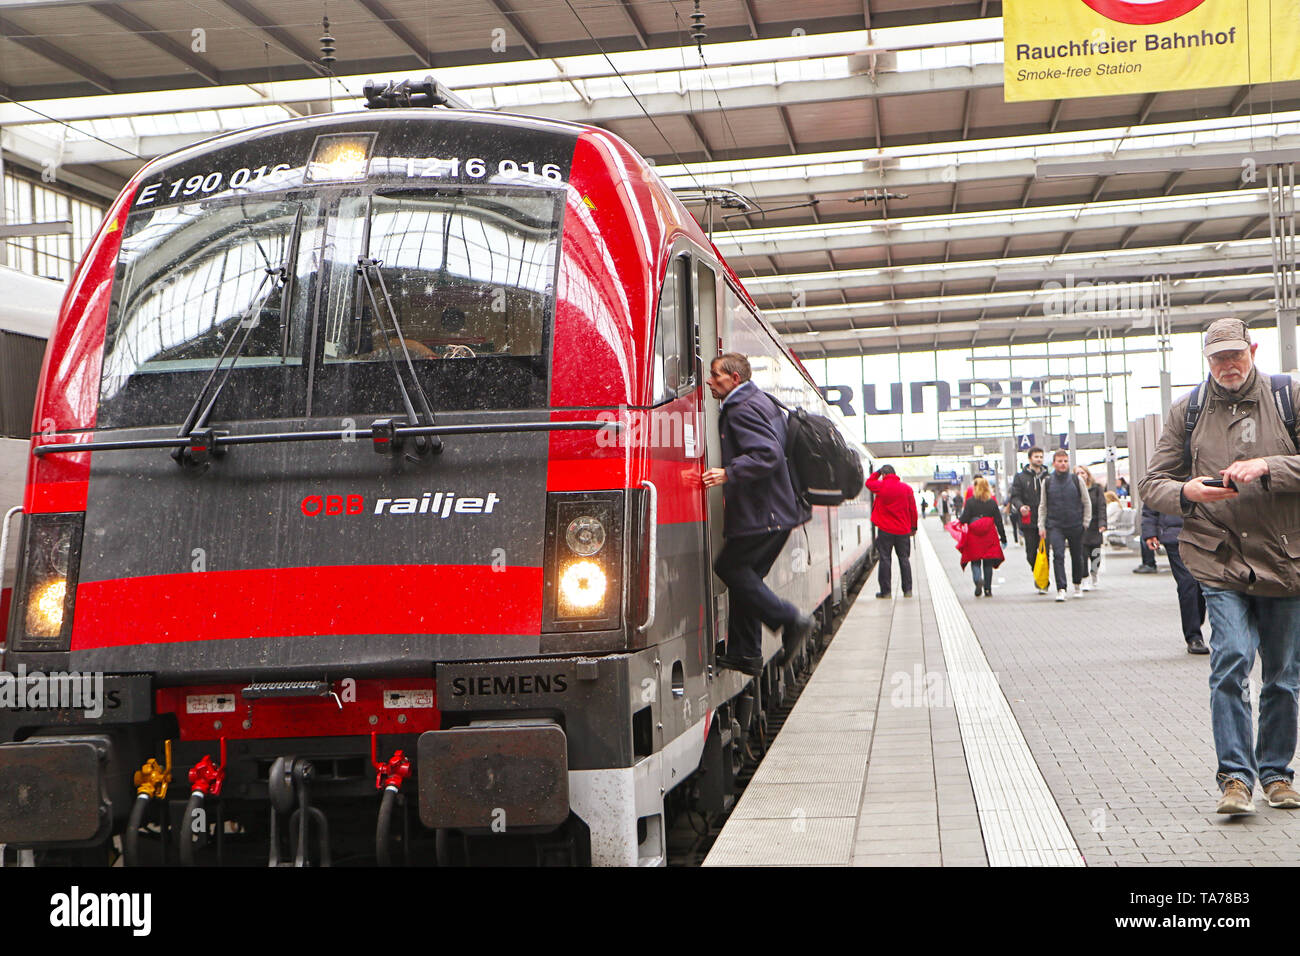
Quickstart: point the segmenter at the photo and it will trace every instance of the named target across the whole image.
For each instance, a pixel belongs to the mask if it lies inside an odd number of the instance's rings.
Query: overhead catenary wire
[[[86,130],[74,126],[71,122],[52,117],[22,101],[17,100],[0,92],[0,99],[26,110],[50,122],[57,124],[126,154],[131,157],[144,162],[148,160],[132,150],[118,144],[102,138]]]
[[[331,70],[319,62],[302,56],[281,43],[275,42],[276,48],[284,53],[305,64],[322,78],[331,83],[337,82],[347,95],[354,99],[359,99],[360,95],[354,92]],[[268,47],[272,44],[258,31],[240,26],[237,22],[203,7],[195,0],[184,0],[194,9],[206,15],[225,23],[229,28],[261,42]],[[278,27],[286,27],[294,24],[277,24]]]
[[[570,0],[564,0],[565,4],[584,31],[606,61],[613,72],[623,84],[644,115],[678,161],[691,177],[697,188],[704,188],[698,181],[693,172],[654,118],[649,112],[624,75],[617,67],[604,47],[591,32],[577,12]]]
[[[700,70],[703,81],[709,84],[713,89],[725,130],[731,141],[733,154],[739,151],[738,141],[731,127],[725,111],[722,107],[720,98],[709,74],[709,66],[703,54],[702,37],[694,37],[702,66]],[[686,46],[681,42],[684,26],[680,16],[671,0],[665,0],[673,12],[675,22],[678,28],[679,50],[683,74],[688,68],[686,61]],[[739,238],[740,231],[727,229],[728,234],[734,236],[742,257],[746,260],[745,267],[749,272],[752,278],[761,278]],[[693,172],[691,178],[707,197],[709,187],[701,187]],[[765,216],[761,206],[751,198],[746,197],[745,201],[753,205]],[[750,183],[751,191],[756,192],[756,183],[750,171]],[[702,100],[704,95],[703,83],[700,92]],[[693,27],[692,32],[693,36],[697,31]],[[710,228],[710,240],[713,232]],[[712,200],[706,199],[711,205]],[[687,96],[689,104],[689,90]]]

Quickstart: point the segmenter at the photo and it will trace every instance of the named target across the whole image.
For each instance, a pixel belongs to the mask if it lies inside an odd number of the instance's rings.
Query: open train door
[[[707,376],[711,361],[722,352],[722,330],[719,326],[719,284],[716,270],[706,262],[696,259],[696,276],[698,335],[702,374]],[[723,494],[720,488],[712,495],[707,488],[701,491],[705,496],[704,549],[711,569],[723,545]],[[703,409],[705,468],[721,467],[721,446],[719,426],[720,404],[707,386],[703,390]],[[707,624],[709,628],[710,664],[719,645],[725,638],[727,626],[727,600],[725,584],[711,573],[713,615]]]

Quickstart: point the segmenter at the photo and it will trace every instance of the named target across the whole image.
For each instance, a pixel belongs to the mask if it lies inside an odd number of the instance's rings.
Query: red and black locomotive
[[[629,865],[664,862],[665,806],[727,807],[751,680],[714,666],[726,632],[726,596],[709,563],[720,544],[721,491],[702,488],[701,470],[718,463],[717,407],[704,384],[709,359],[724,349],[750,355],[757,384],[790,405],[828,414],[820,395],[685,208],[626,144],[603,130],[483,112],[400,108],[310,117],[219,137],[147,164],[117,199],[73,278],[47,351],[37,402],[4,667],[8,686],[34,690],[25,705],[0,706],[0,842],[36,850],[38,860],[103,859],[120,846],[128,863],[563,862]],[[837,507],[816,507],[767,580],[776,590],[824,623],[871,549],[867,496]],[[785,669],[770,665],[781,642],[768,633],[760,687],[779,693]],[[57,698],[56,674],[85,699]]]

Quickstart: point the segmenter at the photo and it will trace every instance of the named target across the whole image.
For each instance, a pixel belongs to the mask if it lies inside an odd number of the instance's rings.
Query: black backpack
[[[1300,452],[1300,445],[1296,438],[1296,414],[1292,403],[1290,387],[1292,383],[1291,375],[1284,373],[1269,376],[1274,404],[1297,451]],[[1184,465],[1190,475],[1192,460],[1191,444],[1192,434],[1202,410],[1210,379],[1198,386],[1191,394],[1185,412],[1184,457]]]
[[[865,476],[862,463],[856,451],[848,446],[839,430],[829,418],[797,408],[790,409],[774,397],[774,402],[788,412],[785,453],[790,474],[795,491],[806,504],[832,506],[857,497],[863,489]]]

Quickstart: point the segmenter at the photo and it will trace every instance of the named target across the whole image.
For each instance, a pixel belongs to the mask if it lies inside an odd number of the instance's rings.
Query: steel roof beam
[[[1257,166],[1300,162],[1300,148],[1251,149],[1244,152],[1228,143],[1214,143],[1201,150],[1192,149],[1178,150],[1163,157],[1152,151],[1140,157],[1082,161],[1042,161],[1038,163],[1038,179],[1053,180],[1131,173],[1143,174],[1198,170],[1241,170],[1245,158],[1253,159]]]
[[[1040,282],[1052,279],[1082,281],[1144,278],[1155,272],[1172,275],[1262,267],[1272,264],[1269,240],[1238,240],[1225,243],[1207,243],[1184,246],[1147,247],[1120,255],[1077,252],[1066,257],[1040,256],[920,264],[886,268],[847,269],[810,273],[795,273],[744,279],[745,288],[754,296],[789,296],[796,292],[842,291],[847,289],[995,280],[999,282]]]
[[[758,201],[789,198],[812,192],[822,197],[837,194],[859,194],[865,190],[904,191],[923,188],[940,189],[990,182],[1021,181],[1027,183],[1019,205],[1026,206],[1040,167],[1047,165],[1030,157],[987,161],[964,161],[961,153],[938,152],[904,157],[876,157],[870,149],[857,154],[802,158],[796,155],[784,166],[754,165],[745,183],[746,195]],[[1156,164],[1185,158],[1219,167],[1228,150],[1239,159],[1233,168],[1240,168],[1240,156],[1250,155],[1258,142],[1244,138],[1170,150],[1167,146],[1125,151],[1127,156],[1144,163],[1149,160]],[[659,167],[660,174],[671,187],[682,188],[696,183],[731,184],[742,175],[730,167],[716,171],[696,165],[691,167],[691,175],[677,171],[676,166]],[[1112,177],[1126,173],[1146,174],[1155,170],[1144,169],[1079,173],[1099,180],[1091,198],[1096,202]],[[1300,134],[1272,138],[1277,152],[1300,151]],[[1161,192],[1167,196],[1186,170],[1174,170]],[[927,165],[900,167],[902,161],[925,161]],[[819,167],[834,167],[824,171],[817,171]],[[1144,138],[1136,131],[1132,138]]]
[[[318,61],[318,54],[305,47],[290,33],[269,16],[256,7],[248,0],[218,0],[224,5],[255,26],[274,41],[280,48],[296,57],[316,73],[322,74],[326,72]]]
[[[80,59],[60,49],[53,44],[4,17],[0,17],[0,34],[45,59],[75,74],[106,93],[117,93],[116,82],[106,74]]]
[[[355,0],[381,23],[414,54],[424,67],[430,68],[434,67],[434,58],[431,51],[419,40],[401,18],[395,15],[379,0]]]
[[[780,105],[791,106],[842,100],[874,100],[878,97],[920,94],[940,91],[1001,86],[1003,79],[1001,64],[981,64],[975,67],[956,67],[931,71],[881,72],[874,79],[866,74],[829,79],[791,80],[717,89],[723,110],[731,111]],[[630,95],[603,97],[589,105],[581,102],[566,102],[512,107],[513,112],[581,123],[598,124],[645,116],[641,106]],[[645,111],[655,116],[678,115],[695,112],[698,106],[691,100],[694,91],[639,94]]]
[[[509,22],[532,57],[537,58],[542,57],[538,50],[538,44],[522,24],[520,14],[512,10],[501,0],[488,0],[491,6]]]
[[[119,3],[94,3],[89,7],[113,22],[130,30],[140,38],[188,66],[214,86],[220,86],[224,82],[219,71],[210,63],[194,53],[188,46],[178,42],[162,31],[153,26]]]
[[[882,248],[907,244],[1000,238],[1010,231],[1017,236],[1054,234],[1097,229],[1122,229],[1143,226],[1223,219],[1252,218],[1268,214],[1268,198],[1261,190],[1252,193],[1214,194],[1181,197],[1140,206],[1128,201],[1110,201],[1081,206],[1036,207],[1025,210],[1006,210],[999,213],[984,212],[890,220],[872,220],[720,232],[713,237],[716,245],[728,259],[839,249]]]
[[[783,340],[803,358],[900,351],[929,351],[956,342],[959,347],[966,345],[972,333],[1003,332],[1007,334],[983,343],[984,347],[1005,345],[1013,334],[1016,342],[1025,343],[1050,335],[1061,341],[1083,337],[1101,327],[1152,335],[1150,321],[1139,313],[1122,314],[1090,313],[1064,317],[1031,317],[944,322],[865,328],[827,333],[784,333]],[[1209,305],[1175,306],[1169,311],[1176,331],[1200,331],[1211,321],[1224,316],[1261,319],[1255,327],[1268,327],[1274,311],[1268,302],[1240,301]]]
[[[794,134],[793,128],[786,107],[782,106],[778,108],[778,114],[781,120],[784,133],[792,155],[798,153],[798,148]]]
[[[631,0],[619,0],[618,5],[632,28],[635,36],[641,47],[645,49],[649,47],[649,41],[646,33],[635,13]]]
[[[686,115],[686,120],[695,137],[699,142],[708,161],[714,161],[714,154],[712,148],[706,138],[696,119],[693,115]]]
[[[794,322],[823,330],[836,330],[874,318],[930,315],[939,312],[973,312],[977,310],[1028,309],[1037,314],[1049,315],[1052,309],[1059,309],[1061,315],[1071,315],[1075,304],[1086,304],[1090,301],[1141,302],[1138,308],[1155,312],[1155,294],[1151,283],[1129,282],[1094,288],[1086,287],[1039,289],[1022,291],[919,297],[800,308],[767,309],[764,314],[778,329],[790,327]],[[1181,296],[1233,291],[1237,293],[1255,295],[1260,289],[1272,289],[1273,279],[1271,272],[1197,280],[1176,280],[1171,285],[1171,294]]]

